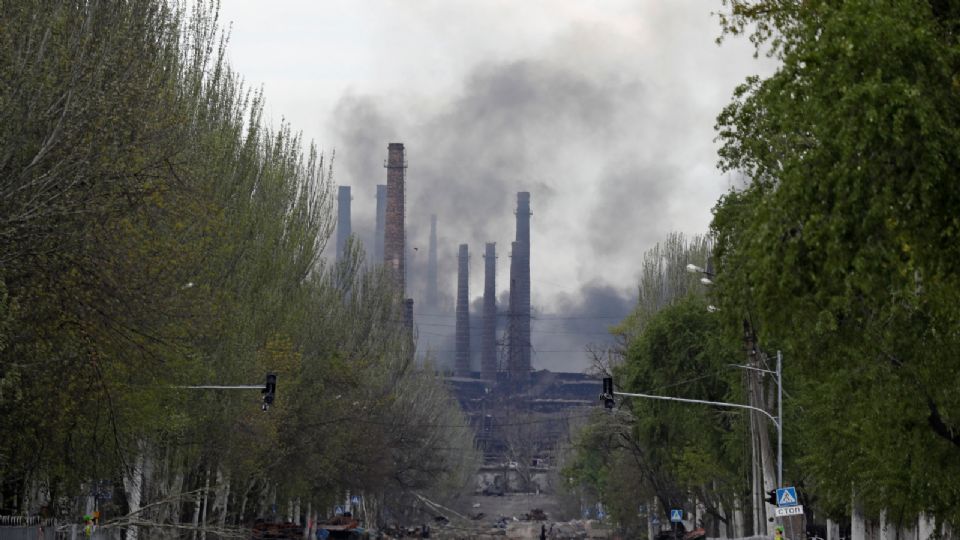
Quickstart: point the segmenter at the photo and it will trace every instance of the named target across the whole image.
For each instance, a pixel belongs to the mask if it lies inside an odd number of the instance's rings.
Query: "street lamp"
[[[745,407],[762,412],[768,416],[777,428],[778,436],[778,452],[777,460],[778,464],[777,479],[777,486],[782,488],[782,420],[783,416],[782,411],[782,355],[778,350],[776,371],[743,365],[734,365],[734,366],[775,375],[778,389],[778,411],[776,419],[761,409],[750,406]],[[686,264],[686,270],[691,273],[697,273],[705,275],[699,281],[705,285],[713,285],[712,279],[715,275],[708,260],[706,269],[691,263]],[[720,310],[716,306],[708,305],[707,310],[712,313]]]
[[[714,277],[714,274],[710,268],[709,262],[706,269],[691,263],[686,265],[686,270],[690,273],[694,273],[703,274],[703,277],[699,278],[701,283],[708,286],[713,284],[712,278]]]

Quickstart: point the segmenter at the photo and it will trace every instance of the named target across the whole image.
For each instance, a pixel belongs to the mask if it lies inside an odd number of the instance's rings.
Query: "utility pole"
[[[740,366],[748,369],[747,374],[749,402],[752,407],[763,412],[769,416],[762,384],[758,372],[772,373],[771,371],[754,367],[760,356],[752,327],[748,320],[744,319],[743,323],[744,333],[744,341],[747,354],[747,366]],[[751,427],[759,443],[759,452],[763,489],[762,494],[780,487],[781,477],[777,475],[774,465],[774,455],[769,438],[769,432],[756,417],[751,423]],[[773,523],[766,519],[766,534],[773,535]],[[764,504],[763,508],[765,516],[771,515],[773,511]],[[755,499],[759,501],[765,500],[760,493]],[[780,377],[778,368],[777,381],[779,387]],[[777,414],[782,418],[782,412]]]
[[[751,431],[758,441],[762,483],[764,493],[783,486],[782,471],[782,424],[783,420],[782,405],[782,354],[777,352],[776,371],[755,367],[760,356],[756,342],[756,338],[749,320],[744,319],[743,324],[745,349],[747,353],[747,364],[736,366],[749,370],[746,374],[749,404],[751,411]],[[767,373],[775,375],[778,392],[778,408],[776,420],[768,413],[764,389],[758,372]],[[776,473],[774,473],[773,456],[768,432],[754,412],[762,412],[774,422],[778,430],[776,465]],[[708,286],[713,284],[714,273],[708,260],[706,269],[693,264],[686,264],[686,270],[691,273],[702,274],[701,283]],[[757,491],[757,484],[752,482],[755,524],[760,524],[759,514],[762,505],[759,501],[764,499]],[[766,534],[773,534],[772,520],[767,520]],[[757,454],[755,449],[751,454],[755,471]],[[770,515],[770,509],[763,506],[765,514]],[[707,310],[712,312],[718,309],[711,305]],[[759,525],[754,532],[759,534]]]

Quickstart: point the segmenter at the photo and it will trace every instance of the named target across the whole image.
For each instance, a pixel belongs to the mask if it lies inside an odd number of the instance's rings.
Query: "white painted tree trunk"
[[[727,524],[723,520],[719,518],[715,520],[716,524],[716,528],[717,538],[724,539],[728,538],[727,529]],[[722,502],[717,502],[717,513],[721,516],[729,521],[731,517],[726,515]]]
[[[887,516],[887,510],[882,510],[880,514],[879,533],[879,540],[897,540],[897,534],[898,532],[896,526],[888,521]]]
[[[192,538],[195,540],[198,536],[198,530],[200,518],[200,514],[202,498],[202,494],[198,491],[195,496],[195,500],[194,513],[192,523],[193,527]]]
[[[210,469],[207,468],[205,477],[205,486],[203,492],[203,498],[202,517],[200,535],[200,540],[206,540],[206,529],[208,513],[209,503],[210,479]]]
[[[835,522],[831,519],[827,519],[826,530],[827,540],[840,540],[840,536],[839,523]]]
[[[918,540],[928,540],[934,536],[936,530],[934,518],[926,514],[921,514],[918,519],[917,534]]]
[[[131,469],[124,472],[123,481],[125,491],[127,495],[128,508],[131,514],[136,514],[140,511],[143,488],[143,472],[146,449],[146,444],[142,440],[137,443],[137,454]],[[126,540],[137,540],[138,536],[138,527],[134,526],[130,526],[127,530]]]
[[[151,494],[151,490],[155,490],[154,486],[155,482],[156,468],[156,458],[149,446],[145,444],[143,448],[143,458],[140,507],[142,508],[152,502]],[[147,520],[152,514],[151,510],[147,510],[146,514],[140,512],[140,518]]]
[[[856,494],[854,491],[851,502],[851,540],[867,540],[866,522],[861,508],[857,500]]]
[[[223,475],[221,468],[218,465],[216,477],[217,486],[214,507],[214,512],[218,517],[217,523],[221,529],[225,527],[229,501],[231,485],[229,477]]]

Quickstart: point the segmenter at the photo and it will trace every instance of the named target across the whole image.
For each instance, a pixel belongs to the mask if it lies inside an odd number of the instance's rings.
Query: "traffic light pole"
[[[176,386],[173,388],[194,389],[214,389],[221,390],[244,389],[259,389],[264,395],[261,409],[266,412],[275,399],[277,377],[275,373],[267,373],[266,377],[266,381],[264,385],[188,385]]]
[[[751,410],[761,413],[771,420],[777,429],[778,440],[777,459],[777,487],[783,487],[782,476],[782,441],[783,437],[782,420],[783,416],[782,407],[782,356],[778,350],[776,371],[769,370],[743,365],[735,365],[736,367],[774,374],[776,378],[778,389],[778,416],[774,417],[764,409],[748,405],[732,403],[665,396],[637,393],[619,392],[613,391],[612,378],[608,377],[603,379],[604,391],[601,395],[601,401],[605,401],[605,405],[608,409],[613,407],[612,396],[620,396],[710,405]]]
[[[175,388],[196,389],[263,389],[265,385],[186,385],[184,386],[178,386]]]

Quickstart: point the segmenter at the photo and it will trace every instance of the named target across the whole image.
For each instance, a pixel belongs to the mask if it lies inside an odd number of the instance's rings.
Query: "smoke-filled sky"
[[[410,258],[408,292],[416,301],[422,300],[431,213],[438,215],[440,288],[449,309],[416,310],[419,332],[442,359],[452,356],[457,245],[467,242],[471,254],[470,291],[475,300],[482,295],[484,242],[497,242],[499,297],[505,300],[517,191],[531,192],[531,236],[534,367],[578,372],[587,367],[585,344],[605,342],[604,331],[633,307],[642,254],[673,230],[697,235],[706,232],[714,203],[732,181],[716,169],[715,117],[747,75],[770,73],[771,61],[753,59],[753,48],[743,38],[714,43],[721,30],[711,11],[724,9],[719,0],[277,0],[225,0],[220,20],[232,24],[229,60],[250,85],[265,89],[268,120],[285,119],[327,153],[335,151],[334,175],[338,184],[352,186],[352,231],[372,249],[376,185],[386,183],[384,164],[388,142],[404,142],[408,158],[406,220]]]

